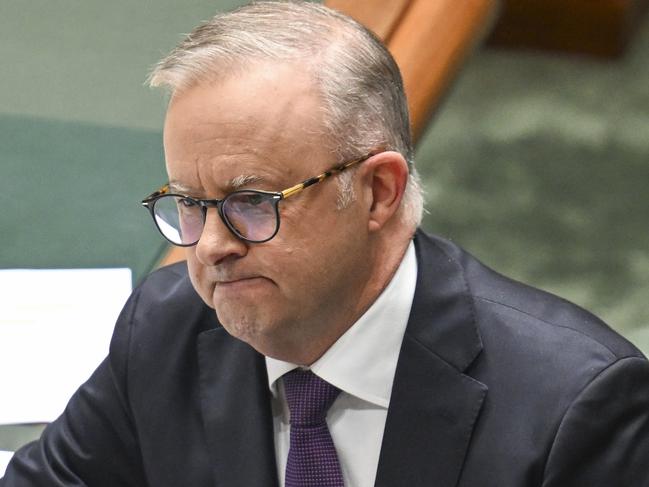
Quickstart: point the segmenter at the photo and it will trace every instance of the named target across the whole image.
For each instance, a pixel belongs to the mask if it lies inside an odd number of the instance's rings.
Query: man
[[[417,230],[423,206],[412,158],[405,98],[398,70],[382,44],[354,22],[315,3],[258,3],[215,18],[195,30],[153,70],[151,85],[169,87],[171,96],[163,133],[169,183],[144,201],[161,233],[174,244],[187,246],[187,262],[154,272],[133,294],[118,321],[108,357],[71,400],[64,414],[45,431],[41,439],[16,453],[1,486],[276,486],[562,486],[649,486],[649,364],[640,352],[593,316],[564,301],[497,275],[453,244]]]

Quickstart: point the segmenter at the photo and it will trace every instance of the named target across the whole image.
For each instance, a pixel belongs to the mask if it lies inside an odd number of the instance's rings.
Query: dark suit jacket
[[[636,348],[588,313],[556,297],[509,280],[487,268],[452,243],[419,232],[415,238],[419,272],[414,302],[398,363],[377,475],[376,486],[487,487],[541,486],[550,487],[616,487],[649,486],[649,363]],[[263,357],[247,345],[229,336],[191,287],[184,264],[157,270],[134,292],[117,322],[109,356],[73,397],[63,415],[46,429],[40,441],[19,450],[0,485],[8,486],[222,486],[269,487],[277,484],[269,394]]]

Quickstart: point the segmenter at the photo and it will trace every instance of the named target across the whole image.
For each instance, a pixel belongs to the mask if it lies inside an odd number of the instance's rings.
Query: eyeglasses
[[[270,240],[277,234],[280,225],[279,202],[299,193],[303,190],[368,159],[377,153],[371,153],[362,157],[341,164],[316,176],[303,181],[280,192],[273,192],[258,190],[238,190],[228,194],[222,199],[197,199],[184,195],[170,193],[170,185],[166,184],[143,200],[142,205],[148,209],[158,230],[172,244],[185,247],[196,245],[201,237],[205,222],[208,208],[216,208],[220,217],[230,231],[241,240],[252,243],[262,243]]]

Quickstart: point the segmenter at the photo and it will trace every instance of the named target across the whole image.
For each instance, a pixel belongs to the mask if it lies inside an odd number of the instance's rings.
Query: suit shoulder
[[[177,306],[189,306],[193,307],[202,301],[194,289],[189,277],[186,262],[183,261],[157,269],[147,275],[135,289],[133,294],[137,296],[139,301],[149,306],[161,306],[167,308]]]
[[[517,336],[533,334],[536,341],[545,339],[563,341],[564,345],[573,344],[576,348],[573,352],[578,353],[580,348],[585,352],[589,349],[600,349],[601,353],[609,354],[612,361],[626,357],[643,357],[642,353],[631,343],[593,314],[577,305],[555,295],[509,278],[491,269],[467,252],[453,243],[437,237],[428,236],[434,244],[450,259],[454,260],[459,268],[475,308],[477,324],[481,334],[488,336],[495,333],[500,341],[505,335]]]
[[[642,357],[642,353],[632,344],[595,315],[573,303],[555,295],[505,277],[475,261],[471,267],[469,275],[477,308],[496,314],[513,318],[508,322],[515,327],[514,332],[520,326],[534,326],[541,335],[556,335],[566,339],[571,338],[582,347],[602,348],[610,352],[612,360],[633,356]]]
[[[135,289],[142,294],[154,296],[160,292],[175,292],[182,291],[183,288],[191,285],[188,274],[187,265],[185,261],[176,263],[162,267],[153,271],[142,279],[142,280]]]
[[[181,262],[155,270],[144,278],[134,291],[127,306],[131,314],[129,321],[136,334],[149,333],[151,328],[155,328],[155,334],[173,333],[179,334],[186,330],[194,334],[217,325],[213,312],[205,304],[195,291],[188,276],[186,262]]]

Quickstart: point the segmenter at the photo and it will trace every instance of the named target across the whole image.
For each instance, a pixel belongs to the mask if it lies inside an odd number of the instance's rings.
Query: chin
[[[232,336],[248,344],[261,353],[269,356],[269,352],[286,341],[283,337],[286,333],[286,327],[278,323],[268,319],[269,313],[265,313],[257,309],[254,316],[249,313],[238,313],[226,312],[216,307],[215,309],[218,320],[227,332]],[[260,319],[257,316],[265,316]]]
[[[262,334],[266,325],[258,321],[257,316],[260,314],[258,310],[252,310],[249,306],[242,309],[234,309],[230,306],[219,305],[218,301],[214,307],[218,320],[228,333],[235,337],[247,342],[254,339],[258,335]]]
[[[255,327],[248,323],[240,322],[225,322],[219,318],[219,320],[227,332],[232,336],[240,340],[245,342],[254,347],[255,337],[257,336],[257,332]]]
[[[259,352],[265,355],[267,352],[267,347],[265,345],[268,341],[262,324],[261,328],[258,323],[253,323],[245,321],[238,321],[222,320],[216,313],[219,320],[226,331],[233,337],[246,343]]]

